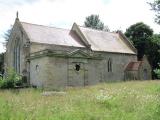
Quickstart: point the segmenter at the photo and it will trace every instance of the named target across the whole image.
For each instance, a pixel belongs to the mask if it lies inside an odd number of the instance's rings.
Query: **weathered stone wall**
[[[48,62],[48,57],[42,57],[44,58],[36,59],[32,59],[30,62],[30,83],[32,86],[43,87],[44,87],[47,80],[49,76],[48,71],[49,73]]]
[[[31,43],[30,53],[33,53],[44,50],[49,48],[51,45],[47,44],[35,43]]]
[[[138,71],[134,70],[136,71],[125,71],[125,79],[126,81],[131,80],[139,80],[139,76]]]
[[[124,79],[124,71],[128,63],[132,61],[136,61],[137,58],[136,55],[124,54],[116,53],[118,54],[114,53],[102,53],[102,54],[104,58],[103,62],[101,62],[101,67],[103,71],[103,77],[104,79],[102,80],[107,81],[125,80]],[[111,59],[112,63],[112,71],[110,72],[108,72],[108,60]]]
[[[27,76],[31,85],[55,89],[60,87],[71,86],[80,86],[97,84],[99,82],[103,82],[112,80],[124,80],[124,70],[126,65],[131,61],[136,61],[136,55],[124,54],[117,53],[95,52],[88,50],[85,48],[80,48],[61,46],[51,45],[47,44],[33,43],[28,43],[28,39],[23,30],[21,30],[20,26],[16,25],[15,24],[10,41],[8,44],[7,49],[7,58],[7,62],[6,63],[8,67],[13,67],[13,58],[14,52],[15,42],[18,38],[20,45],[20,74],[24,75],[23,74],[24,69],[25,70],[27,71]],[[85,52],[89,54],[92,53],[96,54],[100,54],[103,59],[97,59],[81,58],[53,57],[55,56],[49,57],[41,57],[37,59],[31,59],[30,62],[31,63],[27,62],[27,58],[29,58],[29,53],[34,53],[45,49],[49,49],[53,51],[60,51],[71,52],[75,50],[80,49]],[[112,71],[108,73],[108,60],[111,59],[112,63]],[[78,71],[75,70],[75,66],[76,64],[80,64],[80,70]]]
[[[139,80],[151,80],[152,78],[151,72],[151,68],[150,64],[149,64],[147,59],[145,57],[143,61],[142,60],[142,65],[140,67],[139,72],[138,70]]]
[[[93,54],[101,54],[102,59],[79,58],[70,57],[72,58],[64,57],[57,57],[53,56],[47,57],[39,57],[41,58],[31,60],[31,65],[30,63],[31,69],[31,75],[30,73],[31,79],[31,84],[35,85],[36,86],[44,87],[50,89],[57,89],[61,87],[63,88],[66,86],[81,86],[97,84],[97,83],[101,82],[121,80],[124,80],[124,70],[126,65],[131,61],[136,61],[136,55],[121,54],[111,53],[105,53],[97,52]],[[112,71],[108,73],[108,60],[111,59],[112,61]],[[78,72],[76,69],[76,65],[80,65],[80,69]],[[38,72],[36,69],[38,64]]]
[[[7,45],[6,57],[5,66],[9,68],[14,68],[14,50],[17,44],[20,46],[20,69],[19,73],[28,77],[29,83],[34,86],[43,87],[50,89],[59,89],[60,87],[64,88],[66,86],[80,86],[91,85],[96,84],[100,82],[123,80],[125,79],[124,71],[129,62],[137,61],[137,58],[135,54],[126,54],[118,53],[102,52],[94,51],[90,50],[90,45],[86,41],[83,35],[81,36],[81,32],[77,30],[77,33],[81,38],[86,46],[87,47],[78,47],[58,45],[54,45],[30,42],[30,41],[26,33],[23,29],[19,21],[16,21],[12,31],[10,39]],[[133,74],[138,74],[139,79],[144,79],[144,73],[144,69],[148,72],[145,76],[147,79],[151,78],[151,69],[149,63],[145,60],[143,65],[141,67],[139,72]],[[45,53],[46,55],[43,55],[44,53],[40,54],[38,58],[34,57],[34,53],[35,55],[39,52],[47,49],[57,53],[52,55]],[[78,50],[82,50],[79,53]]]
[[[41,51],[47,49],[49,49],[53,51],[69,51],[67,52],[72,51],[77,49],[81,49],[85,51],[89,51],[85,48],[81,47],[77,48],[79,47],[68,46],[58,45],[59,46],[51,44],[36,43],[31,43],[31,46],[30,53],[33,53]]]
[[[47,73],[48,77],[48,79],[46,79],[45,87],[46,85],[46,87],[56,89],[60,87],[64,87],[67,86],[67,73],[68,75],[67,71],[68,73],[67,68],[68,68],[67,63],[67,59],[66,59],[59,57],[49,57],[49,60],[47,64],[48,69]]]
[[[7,42],[7,47],[5,59],[6,60],[5,63],[6,70],[7,68],[11,69],[14,68],[14,50],[17,46],[16,45],[17,43],[20,47],[20,56],[19,54],[20,58],[20,62],[19,60],[20,66],[20,70],[19,72],[21,76],[25,70],[25,72],[29,71],[29,64],[27,63],[27,59],[26,59],[29,55],[30,50],[29,52],[30,47],[29,45],[29,41],[26,35],[26,34],[21,27],[19,23],[18,25],[18,20],[13,27],[11,35],[8,44]],[[28,74],[29,73],[26,73],[26,77]]]
[[[101,79],[101,73],[99,67],[99,61],[95,60],[95,61],[84,59],[65,58],[57,57],[41,57],[43,58],[35,59],[31,60],[30,65],[30,81],[31,85],[40,87],[44,87],[48,89],[59,89],[60,87],[63,88],[66,86],[82,86],[94,84],[98,83]],[[77,63],[81,65],[80,71],[76,71],[75,68],[75,64]]]

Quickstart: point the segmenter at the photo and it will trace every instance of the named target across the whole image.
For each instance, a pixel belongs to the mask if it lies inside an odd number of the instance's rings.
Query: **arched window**
[[[20,44],[18,39],[15,43],[13,51],[14,52],[13,59],[13,64],[14,68],[17,73],[20,73]]]
[[[20,44],[18,44],[17,48],[18,46],[17,50],[18,49],[17,53],[18,51],[17,55],[18,53],[17,58],[17,72],[20,73]]]
[[[108,63],[108,72],[112,72],[112,62],[111,58],[109,58]]]

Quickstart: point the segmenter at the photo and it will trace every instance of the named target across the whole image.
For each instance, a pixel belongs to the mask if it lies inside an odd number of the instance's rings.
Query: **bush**
[[[159,69],[155,69],[154,72],[157,76],[158,79],[160,79],[160,68]],[[159,66],[160,67],[160,63]]]
[[[160,69],[155,69],[154,71],[157,76],[158,79],[160,79]]]
[[[22,81],[21,76],[17,74],[14,70],[10,69],[9,68],[7,76],[3,79],[1,77],[0,82],[0,88],[3,89],[8,88],[6,89],[10,88],[14,88],[18,86],[21,86],[22,85]]]

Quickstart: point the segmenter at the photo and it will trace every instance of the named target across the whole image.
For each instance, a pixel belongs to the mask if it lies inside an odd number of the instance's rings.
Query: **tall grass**
[[[42,90],[32,89],[10,90],[0,90],[0,120],[160,120],[160,81],[130,81],[132,82],[113,83],[109,83],[92,86],[75,88],[67,88],[64,94],[42,95],[43,91]]]

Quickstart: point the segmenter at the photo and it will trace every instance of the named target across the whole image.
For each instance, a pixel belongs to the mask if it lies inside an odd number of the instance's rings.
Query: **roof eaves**
[[[136,55],[136,53],[131,53],[127,52],[129,53],[125,52],[120,52],[108,51],[96,50],[92,50],[96,52],[111,53],[120,54],[125,54]]]
[[[52,44],[46,43],[35,42],[31,41],[30,43],[32,44],[43,45],[56,46],[67,47],[72,48],[76,48],[85,49],[87,47],[79,47],[75,46],[63,45]]]

